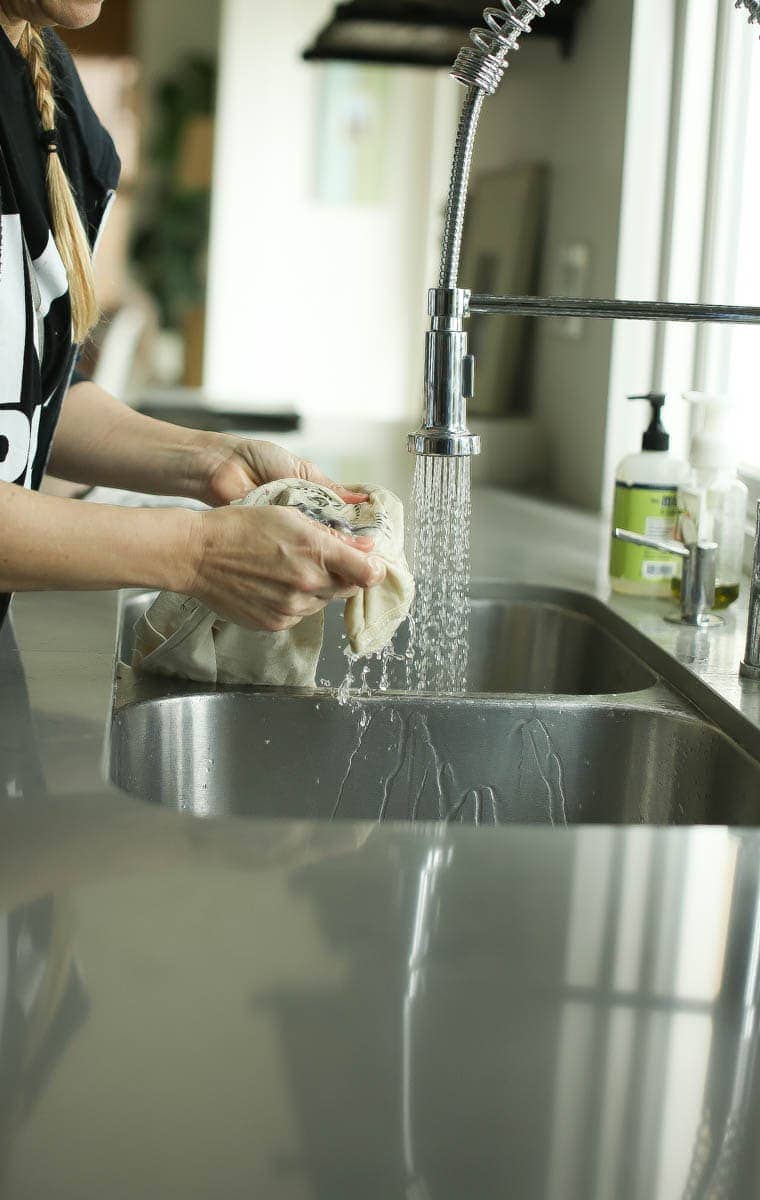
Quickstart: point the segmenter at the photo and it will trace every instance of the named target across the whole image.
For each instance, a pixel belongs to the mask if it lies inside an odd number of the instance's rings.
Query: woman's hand
[[[249,628],[278,631],[294,627],[305,617],[322,610],[332,599],[349,597],[361,589],[377,586],[386,576],[383,562],[367,553],[373,546],[370,538],[351,538],[331,531],[293,508],[273,506],[256,508],[228,507],[191,515],[195,525],[190,554],[196,566],[185,590],[222,616]]]
[[[225,505],[242,498],[255,488],[263,484],[286,478],[296,478],[329,487],[336,492],[348,503],[356,503],[366,499],[365,495],[348,491],[327,477],[313,464],[270,442],[237,437],[231,435],[218,434],[205,436],[196,453],[195,467],[200,475],[200,498],[214,507]]]

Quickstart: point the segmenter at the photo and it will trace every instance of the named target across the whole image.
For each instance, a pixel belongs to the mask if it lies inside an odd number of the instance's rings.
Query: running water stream
[[[412,610],[406,622],[407,645],[398,639],[372,658],[380,661],[379,679],[374,685],[369,681],[370,663],[367,659],[359,669],[360,680],[354,675],[359,661],[346,647],[347,671],[337,693],[340,704],[347,704],[359,683],[359,696],[395,689],[416,693],[460,694],[466,691],[470,605],[471,460],[467,457],[419,456],[416,461],[412,491],[413,559],[416,592]]]
[[[450,694],[463,693],[466,687],[469,624],[471,487],[470,457],[425,456],[417,457],[412,492],[414,531],[414,570],[416,590],[413,613],[407,686],[410,691]]]

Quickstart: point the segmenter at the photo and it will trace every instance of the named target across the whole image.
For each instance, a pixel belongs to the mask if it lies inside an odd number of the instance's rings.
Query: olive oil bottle
[[[734,431],[732,408],[728,396],[691,392],[683,396],[694,407],[693,432],[690,451],[690,476],[678,493],[680,513],[691,518],[700,539],[717,542],[716,586],[715,609],[726,609],[738,599],[742,574],[748,491],[737,475],[738,441]],[[680,576],[670,581],[674,597],[680,600]]]

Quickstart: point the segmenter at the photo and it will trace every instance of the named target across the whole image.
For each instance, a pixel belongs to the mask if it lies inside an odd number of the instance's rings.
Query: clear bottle
[[[641,396],[629,396],[628,400],[646,400],[651,406],[650,424],[643,436],[641,453],[626,456],[617,466],[613,526],[659,539],[671,539],[676,536],[678,519],[678,488],[688,477],[688,465],[669,453],[670,438],[661,421],[661,412],[667,397],[659,392]],[[610,555],[610,584],[614,592],[653,597],[669,597],[678,569],[678,561],[674,556],[622,542],[612,538]]]
[[[748,490],[738,477],[738,441],[733,430],[733,413],[729,398],[724,395],[690,392],[683,396],[696,409],[690,451],[690,473],[687,481],[679,490],[679,511],[690,518],[700,539],[714,541],[718,544],[715,609],[725,609],[738,599],[743,570],[744,540],[748,499]],[[672,589],[675,596],[680,596],[680,576],[674,579]]]

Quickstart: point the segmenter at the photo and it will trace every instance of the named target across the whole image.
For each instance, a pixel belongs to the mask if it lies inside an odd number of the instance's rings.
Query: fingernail
[[[382,581],[385,577],[386,573],[386,567],[384,562],[380,559],[371,555],[369,561],[371,565],[373,578],[378,582]]]

